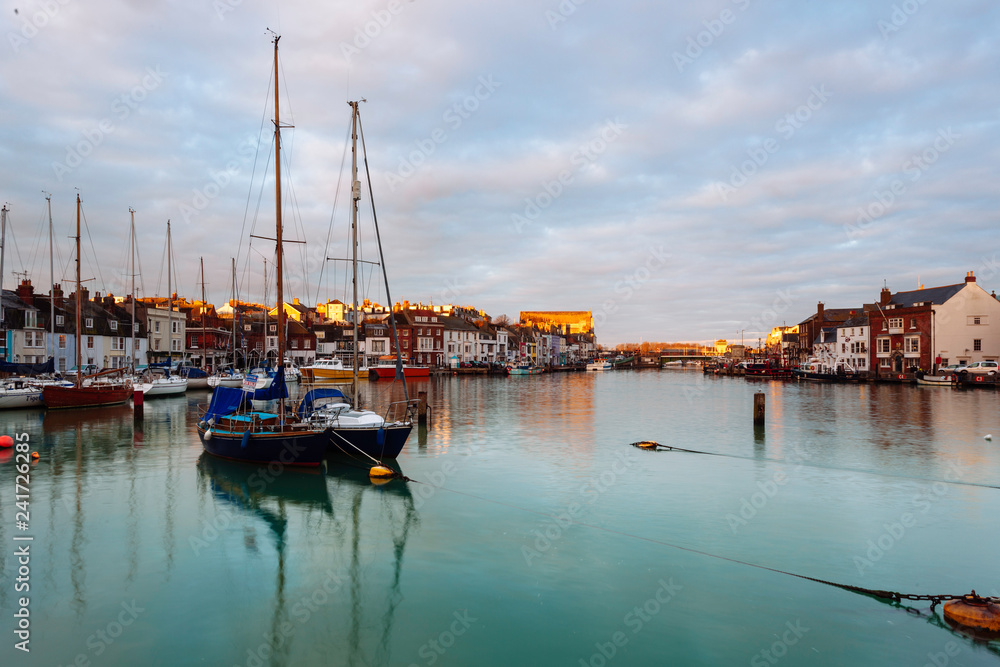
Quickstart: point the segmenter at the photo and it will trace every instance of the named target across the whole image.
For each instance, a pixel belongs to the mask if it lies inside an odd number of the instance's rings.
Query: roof
[[[862,327],[869,326],[869,319],[866,313],[866,315],[860,317],[856,317],[839,324],[837,328]]]
[[[964,288],[968,283],[963,282],[958,284],[950,285],[940,287],[902,292],[898,292],[892,295],[890,303],[894,304],[900,307],[911,307],[919,303],[930,302],[936,305],[940,305],[944,303]]]
[[[861,309],[857,308],[837,308],[833,309],[824,309],[823,314],[823,322],[841,322],[850,318],[852,313],[856,313]],[[811,316],[799,323],[800,325],[808,323],[816,319],[818,313],[813,313]]]

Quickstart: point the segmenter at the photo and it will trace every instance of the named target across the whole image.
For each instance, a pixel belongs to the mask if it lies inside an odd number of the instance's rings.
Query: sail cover
[[[39,364],[32,364],[10,363],[0,359],[0,373],[9,373],[19,375],[28,375],[51,374],[55,372],[54,358],[50,357],[47,362]]]
[[[206,421],[215,419],[216,420],[221,416],[232,414],[239,408],[243,401],[244,397],[244,393],[242,389],[237,387],[226,387],[220,386],[215,388],[207,411],[204,418]]]
[[[303,398],[296,412],[300,418],[305,419],[313,412],[315,401],[328,398],[340,398],[347,402],[346,396],[340,390],[331,388],[317,388],[309,391]]]

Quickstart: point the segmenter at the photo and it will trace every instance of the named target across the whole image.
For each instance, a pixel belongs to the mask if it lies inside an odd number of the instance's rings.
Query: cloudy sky
[[[960,282],[973,269],[986,290],[997,289],[998,146],[1000,5],[991,1],[876,0],[815,3],[751,0],[700,2],[510,0],[502,3],[384,0],[339,2],[2,0],[4,42],[0,47],[0,197],[11,209],[4,287],[25,270],[40,290],[49,284],[44,191],[51,193],[57,244],[57,282],[71,275],[74,198],[80,191],[87,227],[84,273],[91,291],[128,292],[128,207],[135,208],[144,295],[167,294],[164,254],[167,219],[171,220],[178,293],[199,296],[198,260],[204,256],[208,296],[219,304],[230,296],[230,257],[237,257],[241,297],[261,300],[274,245],[248,235],[274,236],[270,87],[273,50],[267,28],[279,33],[283,121],[296,127],[283,133],[286,236],[307,243],[287,246],[287,294],[308,302],[344,297],[344,265],[324,258],[345,256],[348,215],[343,167],[350,99],[366,98],[361,112],[393,299],[475,305],[494,315],[525,310],[593,310],[600,342],[754,337],[764,329],[805,319],[821,300],[830,308],[873,302],[884,282],[894,291]],[[369,280],[362,295],[385,300]],[[366,258],[375,259],[369,231],[363,248]]]

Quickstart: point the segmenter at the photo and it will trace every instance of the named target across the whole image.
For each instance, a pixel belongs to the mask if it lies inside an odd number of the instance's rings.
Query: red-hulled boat
[[[122,380],[98,379],[112,373],[120,373],[121,370],[107,371],[90,376],[85,381],[82,374],[81,355],[81,311],[82,307],[80,261],[80,212],[81,204],[79,194],[77,199],[76,244],[77,266],[76,309],[76,347],[77,369],[75,386],[47,385],[43,387],[42,400],[46,407],[55,409],[95,407],[115,405],[125,403],[132,395],[133,388],[130,381]]]
[[[382,379],[392,379],[396,377],[397,363],[395,357],[391,355],[380,357],[378,365],[369,368],[369,379],[373,380]],[[402,365],[403,373],[405,378],[416,378],[429,377],[429,367],[425,366],[415,366],[404,363]]]

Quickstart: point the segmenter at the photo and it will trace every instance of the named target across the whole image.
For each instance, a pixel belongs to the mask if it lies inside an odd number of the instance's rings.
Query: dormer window
[[[268,326],[271,333],[275,333],[277,328],[275,324],[272,324]]]
[[[60,315],[56,315],[56,325],[59,326],[63,326],[64,324],[64,316]]]
[[[94,327],[94,323],[93,318],[86,318],[85,321],[85,327],[89,329]]]
[[[111,330],[113,331],[117,331],[118,329],[118,322],[116,321],[109,321],[109,325]]]

